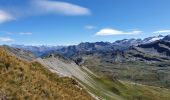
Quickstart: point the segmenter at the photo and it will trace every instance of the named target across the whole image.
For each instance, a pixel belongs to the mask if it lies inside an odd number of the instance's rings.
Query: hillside
[[[53,72],[61,76],[66,76],[71,77],[77,80],[81,85],[98,98],[109,100],[169,100],[170,98],[170,90],[163,88],[156,87],[138,84],[133,82],[127,81],[121,81],[115,78],[108,76],[110,75],[103,74],[104,72],[101,73],[97,75],[87,68],[83,66],[79,66],[74,62],[69,59],[58,54],[51,54],[41,59],[40,57],[37,61],[39,62],[45,66]],[[97,67],[98,65],[94,62],[97,62],[93,60],[90,61],[92,61],[91,65],[96,64]]]
[[[170,77],[169,48],[170,42],[162,40],[158,40],[153,42],[130,47],[128,49],[120,50],[115,50],[109,43],[105,43],[99,42],[97,44],[93,44],[83,43],[77,46],[70,47],[64,50],[64,54],[70,54],[64,56],[56,51],[52,51],[45,54],[40,58],[33,57],[31,52],[20,49],[8,47],[5,46],[5,50],[9,52],[5,54],[11,57],[16,59],[8,62],[19,62],[12,65],[22,66],[20,65],[16,65],[21,63],[24,67],[16,71],[11,73],[13,78],[9,79],[17,82],[21,80],[22,81],[16,84],[23,85],[22,80],[25,79],[24,82],[25,83],[36,84],[36,86],[40,86],[40,90],[33,90],[38,87],[31,88],[31,85],[25,84],[20,90],[23,92],[19,93],[25,95],[26,92],[30,98],[30,94],[26,91],[34,91],[30,93],[34,93],[40,91],[47,91],[50,99],[55,97],[55,94],[62,96],[66,93],[68,96],[59,98],[59,100],[62,99],[70,100],[69,96],[73,93],[73,90],[76,98],[73,98],[73,100],[81,98],[86,99],[92,99],[87,92],[88,91],[91,95],[97,99],[116,100],[170,100],[170,81]],[[56,83],[57,85],[54,90],[50,88]],[[36,96],[43,95],[41,96],[43,99],[44,92],[37,93],[40,93]],[[2,58],[1,59],[10,58],[1,54]],[[19,91],[12,84],[12,89],[16,89],[15,91]],[[9,64],[4,63],[5,66],[9,66]],[[62,91],[63,92],[58,92],[57,88]],[[82,89],[78,88],[79,87],[86,89],[86,91]],[[14,67],[14,71],[19,68]],[[65,89],[68,85],[70,89]],[[28,78],[19,78],[25,76]],[[28,90],[24,89],[29,86]],[[21,72],[24,76],[20,75]],[[5,59],[3,62],[7,62]],[[29,62],[33,60],[35,62]],[[54,74],[48,74],[52,72]],[[40,78],[43,81],[39,81]],[[9,87],[5,85],[7,89]],[[4,70],[9,69],[8,67]],[[7,92],[1,92],[4,93],[9,93]],[[15,93],[11,95],[16,95]],[[53,78],[57,78],[57,80]],[[77,95],[81,95],[77,97]],[[18,78],[14,77],[20,77]]]
[[[0,99],[3,100],[48,100],[93,100],[93,99],[76,81],[71,78],[65,77],[59,77],[58,75],[54,74],[48,70],[43,66],[37,62],[32,62],[24,61],[20,59],[8,52],[8,50],[2,47],[0,47]]]
[[[98,52],[99,51],[93,52],[95,51],[85,51],[85,50],[74,53],[70,58],[74,60],[75,62],[81,66],[84,66],[88,68],[94,72],[100,75],[105,74],[110,75],[114,78],[116,78],[122,80],[126,80],[143,84],[156,86],[170,88],[170,66],[170,41],[159,40],[153,42],[140,45],[131,47],[125,50],[118,50]]]

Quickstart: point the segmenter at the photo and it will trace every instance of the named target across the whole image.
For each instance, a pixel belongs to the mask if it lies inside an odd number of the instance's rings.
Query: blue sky
[[[81,42],[88,42],[105,41],[112,42],[116,40],[127,38],[144,38],[146,37],[160,34],[165,35],[170,33],[170,0],[0,0],[0,44],[14,44],[37,45],[62,45],[77,44]]]

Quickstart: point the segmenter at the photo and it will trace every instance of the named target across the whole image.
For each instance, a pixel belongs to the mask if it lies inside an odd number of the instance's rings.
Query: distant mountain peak
[[[162,35],[157,35],[159,36],[154,36],[143,39],[144,44],[145,43],[149,43],[152,42],[163,39],[165,37]]]

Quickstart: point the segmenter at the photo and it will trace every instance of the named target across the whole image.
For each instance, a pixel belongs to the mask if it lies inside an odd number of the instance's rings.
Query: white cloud
[[[2,23],[12,20],[14,20],[14,17],[11,17],[13,16],[8,13],[2,10],[0,10],[0,23]]]
[[[52,14],[56,14],[68,16],[75,16],[86,15],[90,15],[91,13],[91,12],[88,8],[78,5],[66,2],[61,1],[49,0],[29,0],[22,6],[12,5],[11,9],[8,7],[3,6],[1,10],[0,8],[0,23],[2,23],[13,20],[18,19],[24,17],[35,16],[39,15]]]
[[[34,33],[28,32],[17,32],[19,33],[15,32],[4,31],[0,31],[0,33],[4,33],[10,35],[32,35]]]
[[[95,34],[99,36],[103,36],[116,35],[135,35],[140,34],[143,32],[141,31],[135,30],[127,32],[122,31],[110,28],[106,28],[102,29]]]
[[[90,14],[90,10],[87,8],[77,5],[71,3],[58,1],[46,0],[33,0],[33,6],[36,7],[37,10],[39,10],[39,12],[44,13],[54,13],[66,15],[76,16],[77,15],[88,15]]]
[[[86,29],[90,30],[95,29],[96,29],[96,26],[90,25],[86,25],[85,28]]]
[[[9,42],[14,41],[14,40],[8,37],[0,37],[0,42]]]
[[[170,33],[170,30],[160,30],[158,31],[152,32],[156,34],[163,33]]]
[[[30,32],[22,32],[17,34],[24,35],[32,35],[32,33]]]

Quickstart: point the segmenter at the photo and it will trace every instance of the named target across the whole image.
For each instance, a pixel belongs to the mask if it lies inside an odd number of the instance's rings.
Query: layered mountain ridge
[[[32,52],[39,57],[40,56],[46,55],[47,53],[52,52],[58,51],[58,52],[63,54],[68,57],[71,56],[77,52],[89,52],[87,51],[92,52],[105,52],[117,50],[123,50],[127,49],[132,46],[136,46],[142,44],[150,43],[158,40],[164,40],[168,41],[170,40],[169,35],[165,36],[159,35],[160,36],[155,36],[142,39],[128,39],[118,40],[112,43],[108,42],[96,42],[92,43],[86,42],[78,44],[80,45],[64,46],[34,46],[18,45],[10,45],[13,47],[19,48],[31,51]]]

